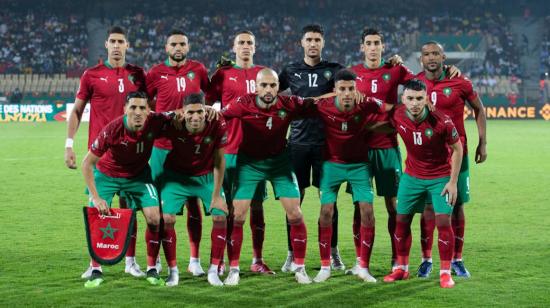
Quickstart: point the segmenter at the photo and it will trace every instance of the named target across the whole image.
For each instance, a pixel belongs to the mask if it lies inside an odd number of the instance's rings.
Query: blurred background
[[[384,33],[386,46],[385,58],[398,53],[415,74],[421,70],[418,59],[421,43],[435,39],[444,45],[448,58],[447,63],[456,65],[471,79],[487,107],[488,118],[544,118],[550,120],[550,104],[545,108],[550,92],[550,10],[547,1],[507,1],[485,0],[455,1],[416,1],[371,0],[365,1],[333,0],[312,1],[308,0],[287,1],[273,0],[268,3],[246,0],[203,1],[87,1],[78,0],[10,1],[0,0],[0,104],[52,105],[50,108],[31,108],[27,110],[52,111],[45,120],[64,120],[64,104],[72,103],[79,83],[79,78],[86,68],[106,59],[105,42],[107,29],[113,25],[122,25],[127,31],[131,48],[127,53],[127,62],[148,68],[165,59],[164,45],[167,33],[173,28],[180,28],[188,33],[191,46],[189,57],[203,62],[212,74],[221,55],[232,56],[230,52],[234,32],[245,29],[255,32],[257,47],[255,63],[272,67],[278,71],[287,63],[302,60],[303,53],[299,43],[302,26],[314,22],[324,25],[326,45],[322,58],[348,66],[364,61],[359,49],[361,30],[366,26],[379,28]],[[20,113],[25,108],[3,107],[0,116],[0,122],[29,120],[33,118]],[[19,116],[13,118],[16,108]]]

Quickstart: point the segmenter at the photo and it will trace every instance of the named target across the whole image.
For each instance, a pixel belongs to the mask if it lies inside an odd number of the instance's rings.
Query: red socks
[[[454,235],[454,259],[461,259],[462,257],[462,253],[464,242],[465,224],[465,220],[452,219],[452,228]]]
[[[318,237],[321,262],[321,266],[330,266],[331,248],[332,229],[332,225],[327,226],[323,227],[319,225]]]
[[[138,224],[137,218],[134,222],[133,228],[131,231],[131,235],[130,242],[128,248],[126,252],[126,257],[135,257],[136,244],[137,228],[137,222]]]
[[[395,260],[396,260],[396,246],[393,239],[393,234],[395,234],[396,224],[396,216],[394,215],[390,215],[388,216],[387,227],[390,237],[391,241],[392,255],[392,261]]]
[[[298,219],[300,220],[289,221],[290,227],[290,237],[293,249],[294,257],[294,263],[299,266],[303,266],[305,258],[307,245],[307,231],[306,226],[302,218]]]
[[[375,233],[375,227],[369,227],[361,226],[360,229],[360,266],[363,268],[368,268],[369,266],[370,258],[374,241]]]
[[[220,264],[223,258],[226,241],[226,221],[214,221],[211,234],[211,253],[210,264],[216,265]]]
[[[253,248],[255,258],[260,259],[262,258],[262,254],[264,238],[265,234],[265,227],[264,214],[263,209],[261,210],[255,209],[257,210],[251,210],[250,215],[250,224],[252,236]],[[254,206],[256,205],[251,205]]]
[[[148,227],[146,230],[145,237],[147,248],[147,266],[149,267],[153,267],[156,265],[156,261],[159,253],[160,245],[160,232],[156,231],[156,232],[151,231]]]
[[[410,222],[404,222],[396,221],[396,230],[394,234],[393,238],[395,242],[397,250],[397,259],[398,265],[409,265],[409,258],[410,250],[412,239],[410,226]]]
[[[352,224],[353,236],[354,243],[356,255],[357,258],[361,257],[360,256],[361,240],[360,231],[361,221],[359,206],[355,204],[354,208],[353,225]]]
[[[450,270],[450,264],[453,257],[453,253],[455,245],[455,240],[452,228],[451,226],[447,226],[443,227],[438,227],[438,245],[440,257],[440,263],[441,261],[440,270]]]
[[[231,267],[235,267],[239,266],[239,261],[243,238],[243,227],[244,221],[240,221],[234,220],[233,223],[233,228],[230,241],[227,244],[228,256],[229,262]]]
[[[432,257],[433,236],[435,227],[435,219],[426,219],[422,215],[420,224],[421,226],[421,241],[422,257],[427,259]]]
[[[169,267],[172,268],[176,266],[177,265],[176,256],[176,249],[177,241],[175,229],[172,228],[168,229],[164,228],[164,235],[162,239],[162,244],[165,255],[165,257]]]
[[[187,209],[188,207],[187,216],[187,228],[189,237],[190,249],[190,256],[194,258],[199,258],[199,251],[200,243],[202,235],[202,216],[200,206],[197,198],[190,198],[187,202]]]

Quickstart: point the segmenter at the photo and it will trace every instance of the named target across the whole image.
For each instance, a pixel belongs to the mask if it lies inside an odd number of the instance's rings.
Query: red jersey
[[[355,108],[349,112],[341,111],[338,106],[338,102],[336,97],[319,100],[317,104],[311,107],[324,123],[324,127],[326,139],[326,144],[324,148],[324,159],[338,163],[344,163],[367,162],[368,158],[366,151],[365,138],[368,131],[365,129],[365,125],[372,122],[376,122],[377,115],[384,112],[385,107],[383,102],[370,99],[363,103],[355,105]]]
[[[242,141],[239,148],[239,153],[243,153],[248,156],[255,159],[267,159],[279,155],[285,150],[287,143],[286,137],[290,123],[299,113],[303,111],[304,107],[302,98],[295,96],[287,96],[277,95],[275,104],[266,109],[258,108],[257,101],[258,97],[255,93],[240,97],[223,108],[223,115],[227,118],[240,118],[242,127]]]
[[[105,126],[91,146],[90,151],[95,155],[101,158],[96,165],[97,169],[108,176],[118,178],[130,178],[139,175],[148,164],[152,150],[154,139],[162,135],[171,125],[172,115],[157,113],[150,113],[142,129],[136,132],[128,130],[126,126],[126,116],[122,116],[114,120]]]
[[[427,89],[428,97],[437,110],[450,117],[458,130],[464,151],[464,155],[467,155],[467,142],[466,133],[464,125],[464,115],[465,101],[474,101],[478,96],[477,92],[474,89],[471,81],[465,77],[461,76],[450,79],[446,77],[444,72],[440,79],[434,80],[428,80],[423,71],[417,75],[417,78],[425,82]]]
[[[168,155],[165,162],[165,168],[190,176],[199,176],[213,172],[215,151],[224,147],[227,141],[227,132],[225,120],[221,116],[220,119],[212,121],[206,121],[206,125],[203,131],[196,134],[192,134],[186,129],[178,130],[172,126],[168,128],[166,136],[171,142],[173,148]]]
[[[158,112],[172,111],[183,107],[183,100],[187,95],[202,92],[206,92],[209,83],[207,70],[203,64],[197,61],[191,60],[187,60],[183,66],[170,66],[168,60],[164,61],[166,62],[153,66],[147,74],[147,93],[151,99],[156,96],[155,111]],[[170,141],[165,138],[160,138],[155,141],[155,147],[166,149],[171,149]]]
[[[398,105],[390,120],[401,137],[407,149],[406,168],[405,173],[417,178],[426,179],[431,179],[449,176],[451,168],[449,162],[450,154],[448,146],[454,144],[460,140],[459,135],[452,121],[449,117],[438,111],[430,112],[426,109],[424,118],[419,122],[412,120],[405,106]]]
[[[378,68],[372,69],[367,68],[364,64],[359,64],[350,68],[357,74],[356,84],[358,91],[369,97],[374,97],[390,104],[398,104],[398,86],[403,84],[414,77],[414,74],[406,67],[402,65],[392,66],[383,62]],[[376,133],[372,132],[367,135],[366,141],[368,148],[384,149],[391,148],[398,146],[397,133]],[[378,115],[377,121],[389,121],[389,113],[382,113]]]
[[[215,72],[211,79],[211,83],[206,98],[210,102],[220,101],[222,109],[230,102],[236,100],[238,97],[255,93],[255,84],[257,73],[265,67],[256,65],[247,69],[236,66],[228,67],[222,67]],[[237,154],[240,143],[242,139],[241,124],[238,118],[227,119],[228,139],[225,149],[225,153],[230,154]]]
[[[91,144],[96,138],[103,127],[113,120],[123,115],[126,97],[129,92],[138,91],[145,91],[145,73],[142,68],[131,64],[127,64],[122,67],[114,68],[105,60],[104,64],[99,64],[85,71],[80,80],[80,85],[76,97],[84,101],[89,101],[91,107],[90,122],[88,138],[88,148],[90,148]]]

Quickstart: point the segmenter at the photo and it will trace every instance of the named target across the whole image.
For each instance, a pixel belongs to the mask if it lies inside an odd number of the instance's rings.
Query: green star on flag
[[[108,224],[105,228],[101,228],[99,229],[103,232],[103,236],[102,239],[109,238],[114,240],[114,233],[118,231],[118,229],[113,228],[109,225],[111,224],[109,222]]]

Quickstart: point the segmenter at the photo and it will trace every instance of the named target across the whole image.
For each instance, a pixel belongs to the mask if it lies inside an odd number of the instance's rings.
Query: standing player
[[[457,276],[468,278],[470,274],[463,264],[462,255],[465,224],[464,205],[470,199],[469,190],[470,186],[469,175],[469,162],[467,148],[467,141],[463,115],[466,101],[474,111],[479,138],[478,145],[476,149],[475,158],[476,163],[482,163],[487,159],[486,144],[486,117],[483,104],[474,89],[470,80],[464,77],[450,79],[446,76],[443,66],[446,57],[442,46],[436,42],[428,42],[422,46],[421,59],[424,71],[417,76],[425,82],[430,99],[435,109],[450,117],[456,126],[463,146],[463,157],[458,180],[458,198],[452,216],[452,225],[455,236],[455,243],[452,269]],[[421,229],[422,263],[418,271],[418,277],[428,277],[431,271],[432,265],[431,251],[433,242],[434,220],[434,211],[432,205],[427,205],[421,221]]]
[[[115,25],[108,32],[108,36],[105,44],[108,54],[107,61],[86,70],[81,78],[79,89],[76,96],[74,107],[69,117],[65,150],[65,164],[72,169],[76,169],[76,158],[73,148],[73,139],[79,127],[82,115],[87,102],[91,105],[90,123],[88,135],[88,149],[104,126],[124,113],[124,105],[127,94],[133,91],[145,91],[145,74],[142,68],[125,62],[125,54],[129,46],[124,29]],[[126,263],[125,272],[137,277],[145,276],[135,260],[135,255],[137,224],[134,224],[129,247],[126,254]],[[82,274],[82,278],[86,279],[90,277],[92,271],[91,266]],[[126,207],[122,197],[120,199],[120,207]]]
[[[166,134],[172,145],[172,149],[166,158],[161,192],[164,226],[164,230],[173,230],[176,222],[176,214],[182,210],[182,205],[191,197],[199,197],[202,201],[206,215],[212,215],[213,219],[211,254],[210,267],[208,271],[208,280],[211,285],[218,286],[224,285],[218,276],[218,267],[222,259],[226,241],[226,217],[227,207],[225,203],[222,187],[225,166],[224,151],[227,135],[224,118],[207,122],[204,95],[200,94],[191,94],[184,99],[184,106],[183,110],[185,122],[182,129],[169,128]],[[170,267],[170,275],[166,282],[167,286],[178,286],[179,278],[176,262],[176,245],[166,245],[166,241],[175,241],[175,235],[171,235],[169,239],[163,241],[167,261]]]
[[[359,206],[361,223],[360,232],[360,261],[359,268],[355,273],[363,280],[369,282],[377,282],[368,270],[370,254],[370,248],[373,244],[369,231],[370,226],[373,225],[372,214],[373,191],[369,173],[368,157],[364,154],[367,149],[364,142],[366,133],[365,126],[370,122],[374,122],[376,114],[385,111],[386,106],[379,100],[367,97],[367,102],[356,104],[354,101],[358,95],[356,88],[356,76],[351,70],[342,69],[334,76],[336,97],[321,100],[312,108],[324,123],[326,139],[326,146],[324,150],[324,160],[322,168],[320,188],[321,208],[319,222],[319,246],[321,257],[321,270],[314,279],[315,282],[323,282],[331,276],[330,259],[330,245],[332,234],[332,216],[339,189],[342,183],[349,182],[353,190],[353,202]]]
[[[292,94],[304,97],[311,97],[318,96],[334,91],[334,74],[344,67],[337,63],[322,60],[321,54],[325,44],[323,27],[317,24],[305,25],[302,31],[301,45],[304,50],[304,57],[303,61],[292,63],[284,67],[280,75],[280,91],[290,90]],[[316,117],[292,121],[289,142],[293,167],[297,177],[300,190],[300,203],[303,202],[306,188],[312,185],[319,188],[323,148],[325,140],[322,121]],[[338,211],[335,204],[333,219],[331,257],[333,269],[338,270],[344,270],[345,268],[338,251]],[[290,236],[290,225],[287,220],[287,231],[288,253],[287,258],[281,270],[289,273],[293,257],[293,251]]]
[[[104,127],[91,146],[89,151],[82,163],[83,174],[90,194],[90,205],[98,208],[100,213],[107,215],[114,193],[124,193],[134,209],[142,209],[147,223],[147,229],[145,234],[147,249],[147,280],[154,285],[164,285],[164,281],[160,279],[155,266],[160,247],[160,240],[159,225],[160,221],[159,202],[156,190],[152,183],[151,173],[148,163],[154,140],[164,131],[170,123],[171,119],[168,115],[150,113],[146,92],[130,92],[127,97],[124,115],[114,120]],[[84,287],[97,287],[103,282],[102,267],[92,259],[92,273]]]
[[[265,67],[254,64],[253,59],[255,52],[255,37],[252,32],[244,30],[236,33],[233,43],[233,51],[236,55],[235,64],[230,66],[222,66],[215,72],[211,79],[211,84],[208,91],[207,100],[212,103],[219,101],[222,108],[239,97],[255,93],[256,89],[256,75]],[[252,233],[253,251],[253,260],[250,268],[252,272],[271,274],[275,274],[263,261],[262,253],[265,231],[265,224],[263,208],[263,201],[266,197],[264,181],[258,188],[252,200],[250,216],[250,225]],[[225,156],[226,164],[224,180],[224,189],[228,206],[232,209],[232,193],[236,178],[236,170],[237,154],[242,137],[240,119],[235,118],[227,120],[228,136],[227,144],[225,148]],[[228,230],[227,239],[231,238],[233,216],[231,210],[228,219]],[[228,257],[232,259],[233,252],[231,242],[227,242]]]
[[[396,230],[394,234],[394,238],[397,249],[397,266],[392,273],[384,277],[385,282],[408,279],[409,256],[412,237],[410,226],[415,212],[422,213],[427,200],[433,204],[436,215],[436,223],[438,230],[438,244],[440,256],[440,287],[445,288],[451,288],[455,285],[450,274],[450,265],[454,248],[454,237],[451,225],[451,216],[457,197],[457,184],[459,171],[462,159],[462,147],[458,133],[451,119],[438,111],[430,112],[426,106],[428,99],[425,84],[421,81],[414,79],[405,84],[402,99],[403,104],[396,109],[390,120],[405,144],[407,151],[406,168],[405,173],[399,184],[398,197]]]
[[[190,94],[208,90],[208,75],[205,67],[202,63],[186,58],[190,48],[187,35],[182,30],[172,30],[169,34],[166,41],[165,50],[168,56],[165,61],[152,67],[147,75],[147,91],[150,98],[155,98],[155,111],[160,112],[170,111],[180,108],[184,97]],[[197,198],[192,197],[187,200],[187,227],[190,245],[190,261],[187,269],[195,276],[200,276],[205,274],[201,266],[199,256],[199,249],[202,232],[202,217]],[[164,169],[164,163],[171,148],[171,142],[166,138],[161,138],[155,141],[151,161],[152,175],[156,186],[160,191],[160,183]],[[174,250],[176,243],[176,232],[167,224],[164,230],[162,242],[165,250]],[[176,268],[170,268],[170,275],[179,275]]]
[[[305,103],[301,98],[277,95],[279,84],[277,75],[273,70],[265,68],[258,73],[256,81],[256,93],[242,96],[224,108],[223,115],[228,118],[240,118],[242,127],[242,138],[237,159],[237,180],[235,194],[233,198],[234,214],[234,221],[231,239],[233,243],[234,254],[230,262],[230,271],[225,281],[225,285],[238,285],[240,277],[239,261],[243,235],[243,225],[254,194],[259,184],[268,180],[272,183],[276,197],[280,199],[291,227],[290,235],[294,253],[294,260],[292,264],[292,269],[298,282],[304,284],[312,283],[306,272],[304,263],[307,241],[307,232],[300,206],[300,195],[296,179],[290,164],[290,158],[286,150],[286,134],[291,121],[302,110]],[[310,104],[312,99],[307,99]]]

